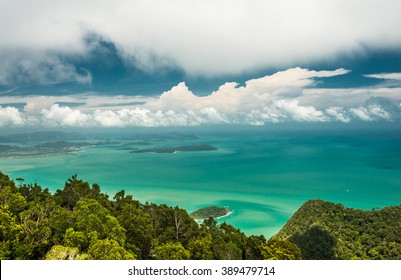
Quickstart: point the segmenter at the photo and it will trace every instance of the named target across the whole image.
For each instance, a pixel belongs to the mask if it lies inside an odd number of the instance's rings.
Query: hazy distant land
[[[93,136],[88,138],[80,133],[52,131],[44,131],[42,132],[24,133],[18,134],[4,135],[0,136],[0,158],[36,157],[41,156],[60,155],[80,150],[80,148],[88,146],[117,146],[116,150],[128,151],[132,153],[169,153],[195,151],[212,151],[218,149],[207,144],[200,144],[172,147],[167,147],[144,149],[140,149],[134,146],[150,146],[156,143],[180,142],[196,140],[197,136],[179,133],[153,134],[143,134],[123,136],[119,138],[111,140],[106,137]]]
[[[78,151],[80,148],[91,145],[89,143],[83,142],[72,142],[59,141],[55,142],[49,142],[38,144],[31,146],[6,145],[0,145],[0,158],[26,157],[46,156],[51,155],[59,155],[71,152]]]
[[[283,130],[261,127],[241,130],[205,129],[181,129],[174,133],[169,130],[138,129],[110,130],[81,130],[77,133],[63,132],[43,132],[12,134],[4,130],[0,132],[0,171],[6,172],[14,178],[23,178],[28,182],[40,182],[54,192],[57,186],[63,186],[70,174],[77,174],[103,186],[109,194],[124,188],[131,193],[141,202],[152,201],[172,206],[177,205],[192,211],[207,206],[225,206],[236,210],[235,214],[221,220],[228,221],[248,234],[270,237],[275,235],[301,204],[311,198],[318,198],[365,210],[390,205],[398,205],[400,201],[399,180],[401,169],[400,131],[392,128],[380,130],[356,129],[319,130],[315,129],[297,130],[293,128]],[[197,152],[195,148],[202,150],[201,145],[208,145],[219,150]],[[141,153],[129,153],[136,150]]]

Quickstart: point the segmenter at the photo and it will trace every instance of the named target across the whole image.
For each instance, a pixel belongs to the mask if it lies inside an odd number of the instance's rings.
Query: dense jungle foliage
[[[212,218],[207,219],[200,226],[184,209],[151,203],[142,204],[123,191],[117,192],[111,200],[107,194],[102,193],[98,184],[90,185],[75,175],[68,179],[63,189],[57,190],[54,194],[37,184],[25,184],[22,178],[16,179],[17,184],[6,175],[0,172],[0,259],[73,259],[77,260],[88,259],[104,260],[143,259],[192,259],[196,260],[227,259],[300,259],[301,253],[297,246],[288,241],[267,240],[262,236],[247,236],[241,231],[226,223],[219,224]]]
[[[17,184],[6,175],[0,172],[0,259],[94,259],[98,260],[147,259],[188,259],[201,260],[224,259],[364,259],[401,259],[401,206],[389,207],[367,211],[347,208],[342,205],[318,200],[308,201],[293,215],[277,235],[268,240],[263,236],[247,236],[238,229],[226,223],[217,223],[213,218],[209,218],[199,225],[184,209],[151,203],[143,204],[121,190],[111,200],[106,193],[102,193],[98,184],[90,185],[75,175],[68,179],[63,189],[57,190],[54,194],[37,184],[25,184],[22,178],[16,179]]]
[[[290,241],[296,244],[301,250],[303,259],[382,259],[397,260],[401,259],[401,206],[387,207],[380,209],[373,209],[369,211],[347,208],[340,204],[336,204],[320,200],[310,200],[303,205],[289,220],[286,224],[275,237],[276,238]]]

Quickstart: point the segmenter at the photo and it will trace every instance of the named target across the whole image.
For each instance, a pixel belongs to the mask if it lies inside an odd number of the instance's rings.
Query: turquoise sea
[[[142,202],[148,201],[183,207],[190,212],[204,206],[216,205],[228,207],[235,212],[230,216],[222,219],[249,234],[263,234],[267,237],[271,236],[279,230],[293,213],[307,200],[317,198],[344,204],[346,206],[367,209],[401,204],[401,132],[397,129],[371,129],[367,126],[363,129],[272,129],[268,127],[261,128],[225,129],[200,129],[180,130],[181,133],[196,135],[196,139],[164,139],[153,142],[151,147],[172,147],[199,144],[208,144],[219,149],[215,151],[181,152],[170,154],[146,153],[130,153],[120,147],[140,145],[135,141],[121,136],[121,133],[109,133],[103,137],[116,142],[84,148],[80,151],[60,156],[51,156],[31,158],[0,159],[0,170],[14,178],[23,177],[26,183],[37,183],[53,191],[64,186],[64,182],[74,174],[91,183],[98,183],[103,191],[113,197],[116,192],[122,189]],[[124,135],[137,134],[136,130],[124,131]],[[150,148],[142,146],[137,148]]]

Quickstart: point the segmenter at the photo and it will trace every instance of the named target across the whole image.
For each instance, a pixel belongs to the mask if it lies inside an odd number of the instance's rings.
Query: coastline
[[[224,215],[216,217],[214,217],[214,219],[218,220],[223,218],[231,216],[234,212],[234,210],[231,210],[227,208],[229,207],[224,207],[227,211],[228,212]],[[202,223],[205,219],[193,219],[198,223]]]
[[[11,160],[15,159],[38,158],[54,157],[61,156],[70,155],[74,155],[75,153],[79,153],[84,151],[85,150],[80,150],[76,149],[78,150],[74,150],[63,152],[56,152],[44,153],[32,154],[20,155],[22,154],[16,155],[12,155],[8,156],[0,155],[0,160]]]
[[[124,188],[132,195],[143,202],[150,201],[172,205],[179,205],[189,210],[206,205],[228,205],[236,212],[228,217],[217,218],[218,223],[225,221],[239,228],[248,234],[263,234],[269,237],[276,232],[302,203],[311,198],[318,198],[343,204],[349,207],[368,209],[400,204],[399,181],[395,180],[401,173],[401,166],[398,157],[401,153],[398,135],[385,134],[373,142],[371,138],[360,138],[344,133],[344,138],[334,138],[322,132],[317,139],[311,136],[299,135],[295,132],[288,135],[275,134],[263,135],[259,133],[227,135],[202,135],[202,141],[219,147],[219,152],[208,153],[178,153],[179,158],[156,154],[145,154],[134,156],[126,152],[116,151],[114,146],[92,146],[81,148],[87,152],[76,151],[63,154],[41,155],[26,157],[0,158],[0,170],[8,173],[15,178],[24,178],[26,183],[37,182],[53,191],[64,186],[66,180],[73,174],[99,184],[104,191],[111,195]],[[290,166],[285,155],[290,152],[294,159]],[[318,140],[319,145],[313,144]]]
[[[226,214],[222,216],[217,217],[214,219],[219,219],[230,216],[234,213],[234,210],[231,210],[227,209],[227,214]]]

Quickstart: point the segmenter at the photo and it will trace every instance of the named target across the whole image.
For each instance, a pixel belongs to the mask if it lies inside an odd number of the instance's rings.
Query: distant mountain
[[[401,259],[401,206],[387,207],[380,210],[374,209],[370,211],[348,208],[340,204],[336,204],[320,200],[311,200],[302,205],[275,237],[280,240],[287,240],[296,244],[301,250],[303,259]]]
[[[49,131],[42,131],[40,132],[26,133],[6,135],[0,136],[0,143],[21,143],[40,142],[63,141],[80,140],[84,140],[85,138],[84,136],[78,133],[74,132]]]

